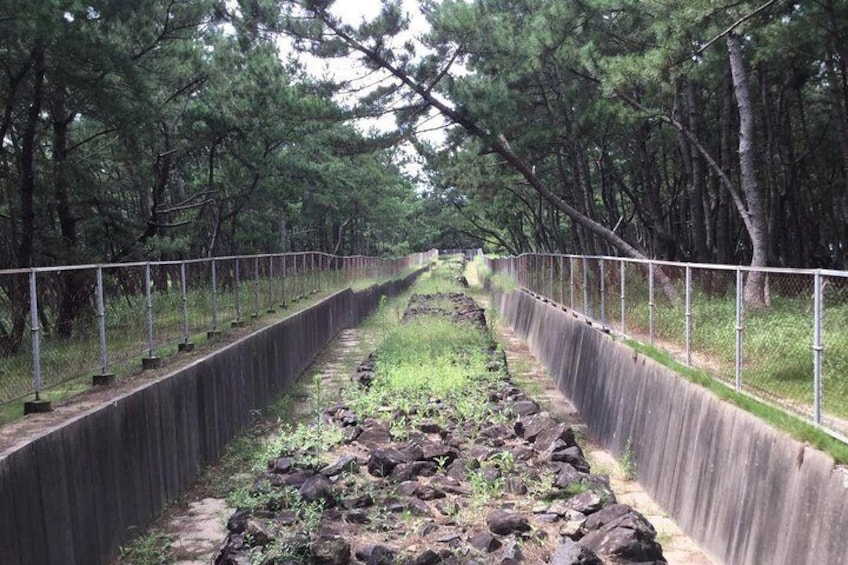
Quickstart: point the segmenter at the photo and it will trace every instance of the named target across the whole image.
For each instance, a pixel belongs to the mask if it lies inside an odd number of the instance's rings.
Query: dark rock
[[[425,420],[419,423],[418,428],[420,431],[429,434],[437,434],[442,435],[445,433],[445,429],[442,426],[431,420]]]
[[[249,512],[245,510],[239,510],[230,517],[227,523],[227,529],[233,533],[240,533],[244,532],[249,516]]]
[[[461,532],[454,530],[446,532],[437,538],[436,537],[436,541],[440,543],[451,543],[459,540],[461,536]]]
[[[368,471],[373,475],[379,477],[386,477],[390,475],[396,466],[407,461],[406,455],[398,450],[393,448],[387,448],[383,449],[375,449],[370,452],[367,465]]]
[[[356,558],[368,565],[390,565],[394,562],[396,554],[396,550],[386,546],[377,544],[379,545],[369,545],[356,552]]]
[[[427,549],[416,557],[413,562],[413,565],[434,565],[438,564],[442,562],[442,557],[438,554],[432,550]]]
[[[550,456],[551,461],[567,463],[579,471],[585,473],[589,473],[591,468],[585,459],[582,452],[578,446],[572,446],[564,449],[553,452]]]
[[[350,562],[351,552],[350,544],[342,538],[335,537],[333,538],[322,538],[315,541],[311,545],[311,559],[310,563],[316,565],[346,565]]]
[[[581,546],[577,543],[567,538],[566,537],[557,549],[551,559],[550,565],[602,565],[602,561],[592,552]]]
[[[543,413],[540,413],[518,420],[515,424],[514,428],[516,435],[523,438],[529,442],[535,441],[538,435],[544,431],[557,425],[557,422],[548,415]]]
[[[512,494],[521,495],[525,495],[528,491],[527,485],[522,478],[518,477],[507,477],[504,482],[504,487],[505,491]]]
[[[416,530],[415,534],[421,537],[425,537],[433,533],[439,529],[439,527],[436,523],[431,520],[427,520],[419,526]]]
[[[391,443],[392,439],[388,427],[373,427],[375,428],[365,429],[355,438],[357,442],[371,449]]]
[[[454,461],[458,455],[456,450],[446,443],[442,442],[431,442],[427,441],[421,443],[422,453],[421,459],[431,461],[443,461],[442,465],[448,465]]]
[[[627,523],[632,523],[634,527],[654,531],[653,526],[637,511],[628,505],[624,504],[612,504],[592,515],[587,517],[583,528],[584,532],[588,532],[597,530],[610,523],[627,517]]]
[[[320,470],[320,473],[328,477],[334,476],[344,472],[357,473],[359,468],[355,457],[348,455],[344,455],[331,464]]]
[[[570,446],[575,446],[575,439],[573,431],[570,427],[565,424],[559,423],[544,429],[537,434],[534,441],[534,447],[537,451],[544,452],[555,442],[559,440]],[[579,447],[575,449],[579,450]]]
[[[357,440],[363,431],[361,427],[357,426],[343,428],[342,437],[344,443],[349,444]]]
[[[499,451],[483,445],[473,445],[467,452],[468,456],[472,458],[478,462],[486,461],[493,455]]]
[[[531,529],[530,525],[526,517],[520,514],[502,510],[496,510],[489,513],[486,518],[487,525],[492,533],[503,535],[507,535],[514,532],[525,532]]]
[[[414,496],[421,483],[416,480],[407,480],[409,481],[404,481],[399,484],[396,489],[398,493],[404,496]]]
[[[245,540],[250,540],[250,545],[254,547],[267,545],[275,539],[274,533],[268,524],[254,518],[249,518],[246,523],[244,532]]]
[[[555,479],[554,486],[564,489],[569,487],[569,486],[578,484],[584,479],[585,475],[582,474],[569,464],[564,464],[560,469]]]
[[[407,501],[405,505],[402,506],[402,511],[408,511],[415,516],[424,517],[428,517],[433,516],[430,507],[424,502],[416,498],[412,498]]]
[[[442,500],[434,504],[438,512],[445,516],[449,516],[454,515],[458,512],[459,508],[456,502],[447,500]]]
[[[346,522],[350,523],[361,524],[365,524],[369,522],[368,514],[363,510],[359,509],[355,509],[349,511],[344,514],[344,518]]]
[[[487,482],[492,483],[498,480],[502,475],[500,470],[496,465],[486,465],[482,466],[479,472],[480,476]]]
[[[569,508],[586,515],[594,513],[601,509],[603,502],[600,496],[595,491],[587,491],[573,496],[565,503]]]
[[[520,418],[527,417],[539,413],[540,409],[539,405],[535,401],[529,400],[519,400],[512,404],[511,409],[514,414]]]
[[[302,470],[298,471],[294,471],[286,475],[282,475],[278,486],[287,486],[299,489],[306,481],[312,477],[316,476],[316,472],[309,470]]]
[[[428,477],[432,476],[436,473],[437,467],[435,463],[428,461],[415,461],[410,463],[400,463],[393,469],[390,475],[391,479],[398,482],[409,481],[417,477],[422,476]]]
[[[501,565],[514,565],[524,561],[524,557],[519,545],[515,540],[508,540],[505,546],[499,557],[498,563]]]
[[[274,459],[270,460],[268,466],[271,472],[274,473],[284,474],[290,472],[294,467],[294,460],[290,457],[281,457]]]
[[[662,549],[655,539],[656,534],[654,529],[640,513],[632,510],[613,519],[599,528],[588,532],[579,541],[580,546],[594,552],[600,556],[619,562],[665,562],[662,553]]]
[[[275,520],[279,525],[284,526],[290,526],[296,523],[298,519],[296,512],[289,510],[284,510],[275,515]]]
[[[534,457],[535,453],[534,449],[528,446],[524,445],[519,445],[512,448],[513,457],[517,460],[522,461],[526,461]]]
[[[508,426],[500,424],[496,424],[485,427],[480,431],[479,436],[486,439],[495,440],[506,440],[515,436],[514,431],[509,428]]]
[[[369,494],[365,493],[357,496],[347,497],[342,500],[341,505],[343,508],[350,509],[369,507],[373,505],[373,497]]]
[[[469,540],[469,544],[474,548],[483,553],[490,553],[500,548],[502,544],[497,538],[488,532],[481,531],[472,535]]]
[[[335,502],[333,485],[325,475],[316,474],[305,481],[299,490],[302,498],[308,502],[314,502],[323,501],[326,506],[331,506]]]
[[[440,499],[446,497],[446,493],[429,485],[422,485],[415,490],[414,495],[418,498],[425,501]]]

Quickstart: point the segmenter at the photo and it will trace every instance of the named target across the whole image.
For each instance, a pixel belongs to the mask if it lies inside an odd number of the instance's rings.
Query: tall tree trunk
[[[691,192],[689,200],[689,209],[691,220],[691,232],[696,262],[705,263],[709,261],[709,254],[707,244],[707,227],[705,219],[704,200],[704,188],[705,184],[704,169],[702,158],[697,149],[690,144],[685,145],[689,150],[689,159],[691,163]],[[690,78],[686,82],[686,90],[688,114],[688,125],[691,132],[696,138],[700,136],[697,110],[698,108],[694,82]]]
[[[65,107],[64,96],[60,85],[51,111],[53,136],[52,153],[52,178],[57,214],[59,219],[61,239],[60,253],[65,262],[72,263],[78,261],[77,236],[77,219],[72,211],[69,192],[69,184],[66,161],[69,147],[69,127],[76,114]],[[59,336],[63,338],[71,338],[74,323],[80,316],[88,301],[90,289],[86,287],[84,271],[71,270],[60,273],[60,293],[56,329]]]
[[[755,162],[754,127],[754,113],[751,101],[749,86],[739,38],[734,31],[727,35],[727,41],[730,64],[740,121],[739,136],[739,160],[743,191],[746,201],[746,211],[748,215],[748,230],[752,248],[751,267],[763,267],[767,266],[768,244],[767,222],[762,195],[757,182]],[[766,305],[765,287],[766,279],[764,272],[754,271],[749,273],[745,283],[744,294],[746,304],[753,307],[762,307]]]

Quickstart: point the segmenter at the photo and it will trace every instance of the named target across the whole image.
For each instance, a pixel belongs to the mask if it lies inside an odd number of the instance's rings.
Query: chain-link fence
[[[47,388],[65,395],[89,387],[93,376],[95,382],[112,382],[114,378],[158,365],[158,360],[177,351],[191,351],[197,342],[213,338],[221,331],[287,308],[319,292],[336,290],[353,283],[394,277],[435,257],[435,251],[394,259],[358,256],[342,257],[315,252],[226,257],[180,261],[70,266],[0,271],[0,406],[33,394],[38,401]]]
[[[484,259],[492,275],[503,276],[541,296],[593,320],[604,329],[657,347],[688,365],[702,368],[738,391],[754,396],[814,422],[838,437],[848,438],[848,323],[848,271],[769,269],[569,255],[526,254],[515,257]]]

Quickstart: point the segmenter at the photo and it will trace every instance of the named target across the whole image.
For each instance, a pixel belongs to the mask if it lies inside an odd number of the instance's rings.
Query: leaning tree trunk
[[[739,139],[739,158],[743,192],[745,196],[748,219],[748,230],[752,246],[751,267],[763,267],[767,266],[768,242],[768,234],[765,210],[762,195],[757,182],[755,164],[754,129],[754,115],[739,37],[734,31],[727,35],[728,51],[735,95],[740,118]],[[751,271],[747,278],[744,290],[744,298],[747,305],[754,307],[762,307],[766,305],[766,297],[765,293],[766,279],[765,273],[758,271]]]

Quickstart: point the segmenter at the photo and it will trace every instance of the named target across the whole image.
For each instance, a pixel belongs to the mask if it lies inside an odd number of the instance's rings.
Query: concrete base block
[[[268,308],[266,312],[269,314],[275,314],[277,312],[276,309],[272,308]]]
[[[184,343],[182,343],[178,344],[178,351],[182,352],[186,352],[186,353],[194,351],[195,345],[195,344],[188,342]]]
[[[261,317],[259,314],[254,314],[256,313],[250,315],[251,319],[257,319]]]
[[[207,331],[207,339],[210,340],[214,340],[220,337],[221,333],[221,331],[217,330],[209,330],[211,331]]]
[[[286,309],[288,308],[288,304],[284,302],[279,305],[281,309]]]
[[[93,375],[92,380],[92,386],[108,386],[114,384],[116,379],[114,373],[105,373],[101,374],[97,374]]]
[[[239,328],[244,327],[245,323],[243,320],[238,320],[231,322],[231,327],[234,328]]]
[[[155,357],[147,357],[142,359],[142,370],[150,370],[158,368],[161,366],[161,358]]]
[[[24,404],[24,415],[39,413],[46,413],[52,411],[52,402],[45,400],[34,400],[32,401],[26,401]]]

